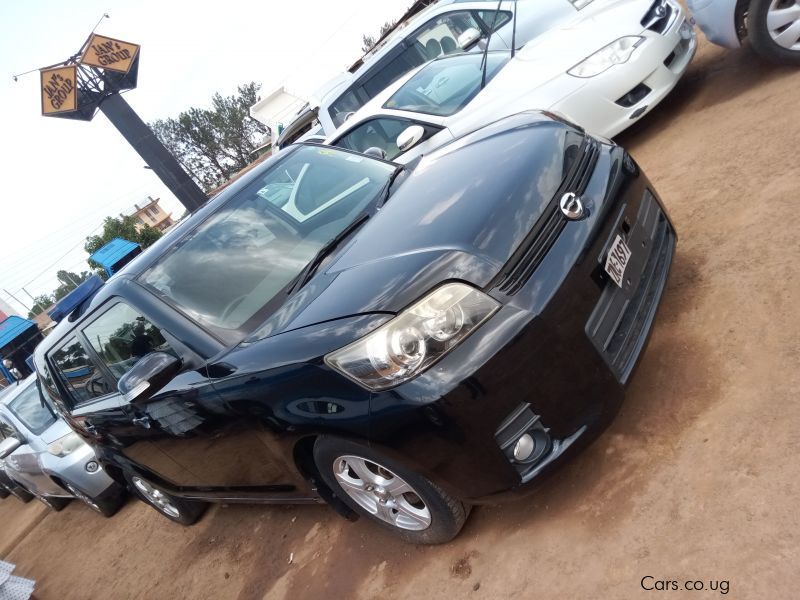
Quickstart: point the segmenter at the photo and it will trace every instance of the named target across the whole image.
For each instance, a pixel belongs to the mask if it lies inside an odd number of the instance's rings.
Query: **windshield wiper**
[[[375,205],[376,209],[382,207],[391,195],[393,185],[398,176],[403,172],[407,170],[414,170],[402,165],[398,165],[377,197],[378,199]]]
[[[371,211],[365,210],[346,227],[333,238],[323,245],[290,285],[287,294],[291,294],[296,288],[299,289],[303,287],[313,275],[327,256],[331,254],[333,250],[366,222],[371,215]]]
[[[492,34],[495,28],[502,4],[502,0],[499,0],[498,3],[487,38],[481,65],[482,71],[481,85],[480,89],[483,90],[486,84],[486,77],[488,62],[488,55]]]

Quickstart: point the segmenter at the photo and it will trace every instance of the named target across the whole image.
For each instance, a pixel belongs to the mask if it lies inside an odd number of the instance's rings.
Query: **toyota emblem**
[[[572,192],[568,192],[563,195],[559,204],[562,213],[567,219],[576,220],[581,219],[584,215],[585,211],[583,203],[579,196]]]

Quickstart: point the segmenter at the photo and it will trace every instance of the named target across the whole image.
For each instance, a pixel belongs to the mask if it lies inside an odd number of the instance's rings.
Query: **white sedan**
[[[434,60],[401,78],[358,111],[326,139],[326,143],[362,152],[376,147],[389,159],[405,162],[492,121],[524,110],[539,109],[562,115],[595,135],[613,137],[643,116],[669,93],[685,71],[696,50],[695,33],[681,6],[670,0],[616,0],[594,4],[604,7],[544,33],[512,55],[509,51],[489,51],[485,57],[480,54],[458,54]]]

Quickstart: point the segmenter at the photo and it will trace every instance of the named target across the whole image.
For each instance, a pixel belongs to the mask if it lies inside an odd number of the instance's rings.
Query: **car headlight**
[[[576,77],[585,78],[593,77],[607,70],[613,66],[627,62],[637,47],[643,42],[645,38],[638,36],[626,36],[619,39],[599,50],[567,71],[569,74]]]
[[[65,457],[82,446],[84,442],[80,436],[74,432],[73,431],[52,443],[48,447],[48,452],[53,455],[59,457]]]
[[[500,308],[499,303],[482,292],[468,285],[460,283],[450,283],[439,287],[371,333],[348,345],[325,356],[325,361],[329,366],[371,390],[382,390],[399,384],[419,375],[454,348]]]

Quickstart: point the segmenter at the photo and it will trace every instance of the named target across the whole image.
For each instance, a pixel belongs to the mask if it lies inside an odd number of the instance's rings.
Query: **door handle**
[[[149,416],[142,416],[144,417],[133,418],[132,423],[137,426],[147,429],[151,428],[152,422]]]

